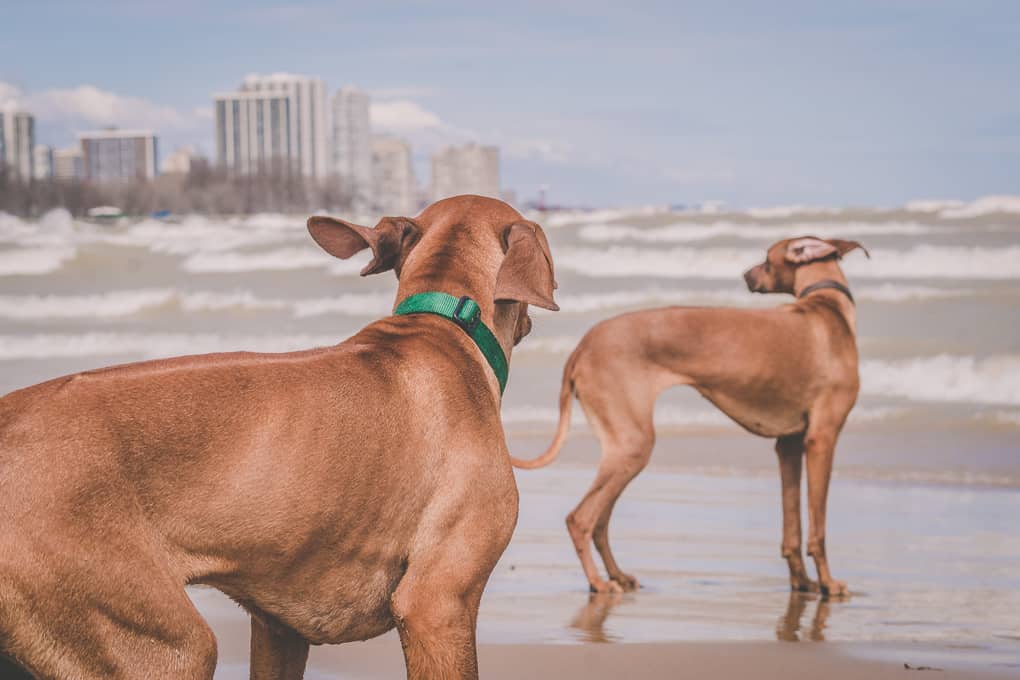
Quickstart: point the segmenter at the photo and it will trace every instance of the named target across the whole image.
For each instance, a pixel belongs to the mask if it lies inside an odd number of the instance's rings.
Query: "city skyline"
[[[720,199],[734,205],[801,203],[840,205],[897,205],[914,198],[973,198],[982,194],[1013,193],[1020,170],[1020,96],[1014,83],[1019,60],[1012,46],[1020,26],[1020,6],[1010,3],[916,2],[737,4],[643,3],[640,7],[571,3],[527,3],[515,9],[450,2],[401,8],[310,2],[282,6],[269,3],[175,3],[173,11],[158,4],[101,1],[87,5],[41,2],[8,7],[0,34],[0,98],[52,103],[55,113],[39,120],[38,137],[58,148],[71,141],[70,129],[101,127],[118,112],[130,118],[120,125],[159,129],[167,151],[188,143],[212,157],[210,93],[235,87],[238,73],[282,71],[317,74],[328,82],[356,86],[373,96],[373,128],[410,140],[420,176],[438,146],[473,141],[502,147],[504,183],[531,197],[547,184],[551,201],[597,205],[677,202]],[[31,48],[53,34],[61,35],[60,49],[39,52]]]

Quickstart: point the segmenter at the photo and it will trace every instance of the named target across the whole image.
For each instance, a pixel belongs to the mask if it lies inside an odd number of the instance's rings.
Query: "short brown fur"
[[[854,303],[840,291],[824,287],[780,308],[768,310],[676,307],[627,313],[598,324],[585,335],[566,363],[560,397],[560,422],[554,441],[541,457],[528,461],[511,458],[517,468],[536,468],[553,462],[568,434],[571,400],[576,396],[600,442],[603,456],[595,481],[576,509],[567,516],[567,526],[592,591],[603,592],[635,589],[638,581],[619,567],[609,546],[608,529],[613,506],[629,482],[647,465],[654,444],[653,407],[660,393],[674,385],[690,385],[749,432],[776,440],[783,490],[783,555],[788,563],[793,590],[819,590],[837,596],[848,593],[846,585],[832,577],[826,557],[825,540],[826,501],[836,442],[859,388]],[[805,237],[780,241],[770,248],[765,262],[744,273],[751,292],[799,294],[810,285],[826,280],[847,284],[837,261],[860,243]],[[809,518],[807,553],[815,558],[819,582],[809,579],[801,552],[800,486],[802,458],[807,466]],[[603,579],[592,556],[592,542],[602,558],[610,579]]]
[[[500,392],[496,378],[472,340],[452,322],[429,314],[379,319],[335,347],[280,354],[228,353],[153,361],[85,372],[22,389],[0,399],[0,670],[5,654],[37,678],[211,678],[216,661],[216,639],[184,593],[186,584],[210,584],[231,596],[252,614],[251,678],[302,678],[309,645],[364,640],[398,627],[410,678],[476,678],[475,623],[481,593],[516,524],[518,497],[499,416]],[[416,218],[384,218],[374,230],[321,216],[308,220],[316,242],[340,258],[370,247],[374,256],[364,272],[397,271],[397,303],[412,294],[433,290],[474,297],[507,356],[529,327],[527,302],[554,308],[552,260],[541,229],[498,200],[465,195],[437,202]]]

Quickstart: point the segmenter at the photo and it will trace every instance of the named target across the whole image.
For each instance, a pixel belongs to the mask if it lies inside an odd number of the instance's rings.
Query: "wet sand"
[[[517,680],[523,678],[582,678],[586,680],[694,678],[781,678],[785,680],[815,680],[819,678],[842,680],[865,678],[878,680],[933,676],[939,680],[974,678],[993,680],[1017,677],[1015,669],[982,669],[964,664],[943,662],[944,650],[929,645],[907,649],[869,645],[805,645],[746,642],[724,643],[683,642],[610,645],[482,645],[479,650],[479,675],[486,680]],[[404,677],[403,659],[398,638],[393,633],[368,642],[312,649],[306,676],[307,680],[377,680]],[[240,680],[247,677],[247,666],[241,663],[221,664],[216,676],[217,680]],[[883,659],[865,658],[877,654],[885,654]]]

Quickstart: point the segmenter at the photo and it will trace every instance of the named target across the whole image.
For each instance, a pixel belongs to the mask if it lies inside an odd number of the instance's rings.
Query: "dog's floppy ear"
[[[841,258],[855,249],[860,248],[870,260],[870,254],[868,251],[863,245],[856,241],[839,239],[827,239],[827,242],[836,248]]]
[[[516,301],[531,304],[554,311],[560,309],[553,299],[553,292],[556,286],[551,255],[546,241],[538,226],[527,222],[518,222],[508,226],[504,232],[503,237],[506,247],[505,257],[497,275],[495,298],[496,302]]]
[[[796,264],[802,264],[819,260],[839,254],[837,247],[829,242],[813,237],[805,237],[791,241],[787,246],[785,257],[786,261]]]
[[[411,219],[403,217],[383,217],[374,229],[334,218],[322,216],[312,216],[306,224],[313,239],[328,253],[342,259],[346,259],[368,247],[373,251],[373,258],[361,271],[362,276],[383,272],[392,269],[397,269],[399,274],[399,266],[407,252],[417,242],[419,235],[418,225]]]

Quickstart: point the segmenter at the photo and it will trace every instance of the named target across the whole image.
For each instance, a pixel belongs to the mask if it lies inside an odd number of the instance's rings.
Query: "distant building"
[[[325,178],[331,170],[330,128],[326,103],[326,88],[322,79],[286,74],[275,74],[266,76],[252,75],[245,78],[239,91],[214,95],[217,164],[241,174],[254,174],[280,168],[310,177]]]
[[[11,109],[0,112],[0,162],[5,166],[16,176],[25,181],[33,178],[33,149],[35,145],[34,130],[34,117],[28,113]]]
[[[51,146],[39,144],[34,146],[33,151],[33,178],[40,180],[50,179],[53,175],[53,150]]]
[[[352,88],[341,88],[334,96],[332,101],[333,171],[350,191],[356,206],[369,206],[373,201],[373,172],[370,109],[370,99],[368,93]]]
[[[84,179],[84,168],[82,150],[80,146],[70,147],[70,148],[54,150],[52,154],[53,162],[53,177],[58,180],[65,181],[74,181]]]
[[[176,174],[185,175],[189,173],[191,169],[192,160],[195,155],[193,146],[185,146],[177,149],[166,157],[163,162],[160,169],[162,174]]]
[[[473,144],[443,147],[432,155],[432,201],[459,194],[475,194],[500,198],[499,165],[499,151],[497,147]]]
[[[374,180],[374,207],[383,214],[408,216],[416,213],[418,205],[417,194],[410,146],[402,140],[393,137],[377,136],[372,138],[371,147],[372,165]]]
[[[158,139],[151,131],[108,129],[80,134],[83,161],[84,179],[100,183],[115,183],[154,179],[158,171]]]

